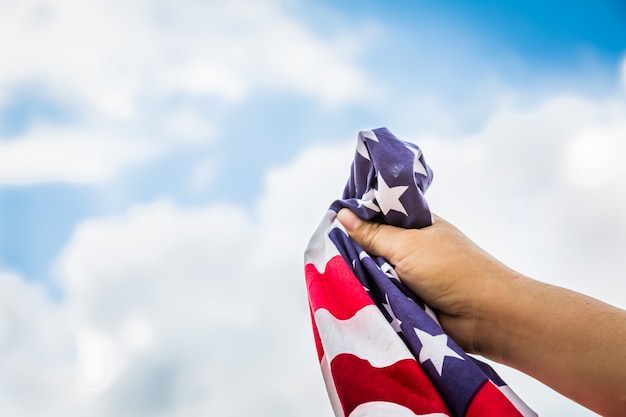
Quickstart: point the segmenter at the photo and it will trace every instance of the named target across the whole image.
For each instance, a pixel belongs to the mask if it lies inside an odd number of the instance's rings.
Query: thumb
[[[367,252],[373,255],[381,256],[385,258],[393,264],[397,263],[397,249],[401,240],[401,235],[404,229],[389,225],[365,221],[361,219],[350,210],[344,207],[337,214],[337,219],[345,228],[349,236]]]

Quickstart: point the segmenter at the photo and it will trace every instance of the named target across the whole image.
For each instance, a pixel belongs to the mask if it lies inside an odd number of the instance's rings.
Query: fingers
[[[388,225],[364,221],[348,209],[344,208],[338,212],[337,218],[347,231],[349,236],[366,251],[371,254],[381,256],[385,258],[393,264],[397,262],[397,250],[398,245],[402,240],[401,235],[404,229]]]

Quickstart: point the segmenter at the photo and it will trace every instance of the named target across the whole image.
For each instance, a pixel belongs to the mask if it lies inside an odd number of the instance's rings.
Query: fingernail
[[[363,221],[350,210],[346,208],[342,208],[338,213],[337,218],[344,227],[348,232],[352,232],[358,228]]]

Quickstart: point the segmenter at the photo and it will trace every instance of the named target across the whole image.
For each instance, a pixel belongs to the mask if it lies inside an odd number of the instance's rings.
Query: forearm
[[[514,275],[493,284],[488,301],[484,303],[476,329],[476,348],[486,357],[513,367],[532,376],[577,402],[603,415],[626,415],[626,312],[578,293],[543,283],[518,275]]]

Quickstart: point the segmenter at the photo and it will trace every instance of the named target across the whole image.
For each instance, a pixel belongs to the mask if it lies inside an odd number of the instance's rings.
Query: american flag
[[[484,416],[536,416],[488,365],[468,355],[442,330],[433,311],[401,283],[392,266],[384,258],[371,256],[350,239],[335,216],[341,208],[348,207],[363,219],[409,228],[421,228],[432,224],[432,216],[423,194],[431,183],[433,175],[419,147],[396,138],[386,127],[359,133],[351,174],[341,199],[334,202],[311,239],[305,254],[305,273],[315,341],[323,377],[335,415],[343,417]]]

